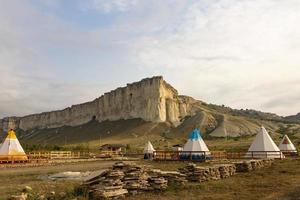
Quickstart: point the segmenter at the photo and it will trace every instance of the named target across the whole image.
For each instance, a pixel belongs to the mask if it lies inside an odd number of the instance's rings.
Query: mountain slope
[[[162,148],[170,147],[171,144],[184,143],[190,132],[195,127],[200,128],[203,135],[209,142],[214,141],[213,145],[217,149],[224,144],[215,142],[221,140],[216,138],[237,138],[233,141],[239,141],[243,144],[239,138],[248,138],[244,144],[245,148],[251,140],[247,140],[252,137],[262,125],[266,127],[275,140],[279,140],[283,134],[288,134],[297,146],[298,145],[300,136],[300,125],[298,121],[299,114],[295,116],[286,117],[282,117],[275,114],[246,109],[239,110],[230,108],[225,106],[220,106],[206,103],[188,96],[178,95],[177,91],[160,77],[153,77],[134,83],[128,85],[105,94],[94,101],[73,106],[64,110],[48,112],[21,117],[11,117],[0,120],[0,127],[1,137],[5,136],[4,132],[10,128],[16,129],[19,138],[22,143],[29,144],[39,144],[44,145],[48,144],[67,145],[87,144],[93,146],[98,146],[104,143],[109,143],[130,144],[142,147],[147,140],[151,140],[157,148]]]
[[[182,121],[180,125],[176,126],[167,122],[148,122],[142,119],[134,119],[100,122],[93,120],[85,124],[77,126],[65,126],[57,128],[43,129],[36,129],[28,131],[17,130],[18,136],[21,142],[27,144],[40,144],[44,145],[48,144],[65,145],[88,145],[92,148],[97,147],[104,143],[125,144],[141,148],[148,139],[154,144],[156,148],[161,149],[169,148],[174,144],[183,144],[186,140],[191,130],[196,127],[200,128],[204,138],[213,149],[240,148],[246,151],[258,129],[263,125],[267,128],[274,140],[278,142],[283,134],[288,134],[296,145],[300,145],[300,125],[296,123],[288,123],[271,120],[264,120],[248,117],[221,113],[218,109],[213,109],[202,102],[198,102],[199,111],[191,116],[186,116]],[[227,139],[222,139],[222,137],[227,137]]]
[[[300,113],[298,113],[298,114],[285,117],[284,119],[287,121],[296,123],[300,123]]]

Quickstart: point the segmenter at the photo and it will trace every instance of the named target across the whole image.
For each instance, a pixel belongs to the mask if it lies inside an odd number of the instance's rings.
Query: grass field
[[[216,200],[227,199],[272,200],[276,199],[281,200],[289,200],[300,199],[300,159],[293,160],[287,159],[281,161],[277,160],[272,167],[249,173],[241,173],[227,179],[196,184],[190,183],[183,187],[172,186],[166,191],[162,193],[149,193],[127,198],[131,200],[166,199],[201,199]],[[74,181],[56,181],[42,180],[40,176],[63,171],[92,171],[106,168],[112,165],[112,161],[96,161],[98,162],[81,163],[53,166],[30,168],[21,168],[1,169],[0,174],[1,185],[0,186],[0,200],[5,199],[11,194],[19,193],[22,188],[27,185],[32,187],[36,193],[44,193],[54,191],[58,194],[63,191],[72,194],[74,187],[81,183]],[[175,170],[187,163],[179,162],[150,162],[142,161],[138,164],[149,165],[164,170]]]

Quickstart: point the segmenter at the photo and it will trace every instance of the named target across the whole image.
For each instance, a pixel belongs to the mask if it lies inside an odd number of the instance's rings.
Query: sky
[[[11,116],[19,116],[64,108],[76,104],[90,101],[115,88],[156,75],[161,75],[182,94],[191,96],[197,99],[216,104],[223,104],[237,109],[248,108],[285,115],[300,113],[300,0],[166,0],[162,1],[156,0],[0,0],[0,117]]]

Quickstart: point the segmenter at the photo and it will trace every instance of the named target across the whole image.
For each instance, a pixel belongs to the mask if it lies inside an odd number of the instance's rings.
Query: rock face
[[[196,108],[192,106],[196,101],[190,97],[179,96],[177,90],[164,81],[162,77],[158,76],[159,77],[147,78],[135,83],[129,84],[125,87],[119,88],[103,95],[93,101],[72,106],[62,110],[47,112],[20,117],[11,117],[0,119],[0,129],[5,130],[12,128],[14,129],[19,128],[26,131],[33,129],[55,128],[63,126],[75,126],[87,123],[93,119],[98,121],[127,119],[140,118],[146,121],[157,122],[169,122],[176,126],[179,124],[181,119],[188,115],[192,115],[196,112]]]
[[[298,114],[285,117],[284,119],[288,121],[299,123],[300,121],[300,113],[298,113]]]
[[[9,129],[15,129],[19,127],[19,118],[15,117],[6,117],[8,118],[0,119],[0,130],[4,130],[7,131]]]

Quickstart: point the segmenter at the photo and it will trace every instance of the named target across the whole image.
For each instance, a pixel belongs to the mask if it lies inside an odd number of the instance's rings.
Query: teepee
[[[287,135],[285,135],[279,145],[279,149],[284,152],[297,152],[296,148],[295,147]]]
[[[145,146],[144,149],[144,154],[148,153],[153,154],[153,153],[155,150],[151,142],[149,141],[148,141]]]
[[[28,158],[25,153],[16,136],[15,132],[13,130],[9,130],[6,138],[0,147],[0,160],[3,161],[27,161],[28,159]]]
[[[274,142],[268,133],[266,129],[262,126],[255,138],[246,155],[246,157],[257,158],[283,158],[284,156],[280,151],[280,150]]]
[[[148,141],[145,146],[144,149],[144,159],[151,159],[153,158],[153,154],[155,150],[153,146],[150,141]]]
[[[191,152],[192,155],[203,155],[205,151],[205,155],[210,155],[210,154],[209,150],[201,136],[199,129],[194,129],[190,135],[190,136],[186,144],[184,145],[183,152]],[[196,153],[193,153],[194,152]]]

